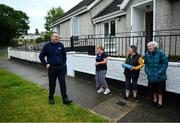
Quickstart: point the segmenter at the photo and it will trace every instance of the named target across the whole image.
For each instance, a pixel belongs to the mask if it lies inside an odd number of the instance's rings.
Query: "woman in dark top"
[[[104,48],[101,46],[99,47],[98,48],[98,53],[96,57],[96,65],[95,63],[96,67],[96,73],[95,78],[96,82],[96,86],[99,90],[98,89],[97,93],[102,93],[106,95],[110,93],[110,91],[107,84],[105,77],[106,77],[107,67],[107,56],[104,52]]]
[[[137,47],[135,45],[131,45],[129,51],[129,53],[127,57],[125,62],[127,65],[131,65],[133,67],[129,69],[130,68],[125,68],[124,72],[126,80],[125,87],[126,92],[125,93],[125,99],[128,100],[131,89],[133,93],[133,98],[135,102],[138,102],[137,97],[137,84],[139,76],[140,70],[144,65],[143,60],[143,59],[140,54],[137,53]]]

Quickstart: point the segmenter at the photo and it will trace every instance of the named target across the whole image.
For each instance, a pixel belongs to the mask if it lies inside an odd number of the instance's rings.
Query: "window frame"
[[[79,34],[79,23],[80,25],[79,21],[79,17],[77,16],[73,16],[70,20],[70,28],[71,36],[78,36]],[[74,26],[75,28],[74,22],[76,21],[72,20],[76,18],[77,20],[76,19],[77,23],[77,27],[76,25],[77,29],[75,30],[78,32],[75,32]]]

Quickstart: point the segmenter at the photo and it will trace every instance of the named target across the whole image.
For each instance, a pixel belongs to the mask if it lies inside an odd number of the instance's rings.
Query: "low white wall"
[[[67,75],[73,77],[75,77],[75,71],[83,72],[86,73],[95,75],[95,56],[84,55],[82,54],[77,54],[74,52],[68,52],[67,55]],[[176,93],[180,94],[180,63],[171,63],[170,61],[167,73],[168,75],[168,79],[166,83],[166,89],[167,91]],[[121,58],[108,57],[108,64],[107,77],[113,79],[118,80],[125,81],[124,74],[123,75],[124,70],[122,67],[123,62],[124,64],[125,59]],[[10,58],[10,56],[24,60],[30,61],[33,62],[40,63],[39,56],[39,52],[31,52],[19,51],[11,50],[9,47],[8,49],[8,58]],[[142,68],[138,83],[140,85],[147,86],[148,84],[147,78],[145,73],[143,68]]]
[[[77,71],[95,75],[95,56],[84,55],[80,54],[74,54],[74,58],[73,58],[75,62],[73,62],[74,64],[74,70]],[[107,77],[113,79],[124,81],[125,79],[124,80],[124,75],[122,71],[125,70],[122,67],[122,63],[124,63],[124,59],[120,58],[116,58],[108,57],[108,64]]]
[[[18,58],[19,59],[26,60],[32,62],[40,63],[39,56],[39,52],[31,52],[25,51],[11,50],[9,47],[8,50],[8,57],[10,60],[10,57]]]

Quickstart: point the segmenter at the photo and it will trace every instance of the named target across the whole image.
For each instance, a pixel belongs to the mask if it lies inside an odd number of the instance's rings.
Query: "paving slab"
[[[97,113],[102,115],[108,117],[114,121],[117,121],[122,118],[128,113],[135,108],[138,104],[128,101],[130,102],[128,102],[124,100],[118,96],[115,96],[110,99],[98,105],[91,110],[95,111]]]

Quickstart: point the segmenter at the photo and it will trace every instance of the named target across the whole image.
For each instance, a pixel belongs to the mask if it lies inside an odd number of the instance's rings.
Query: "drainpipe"
[[[156,31],[155,33],[156,27],[156,0],[153,0],[153,31],[154,29],[153,35],[155,35]],[[153,37],[153,41],[155,41],[155,37]]]

